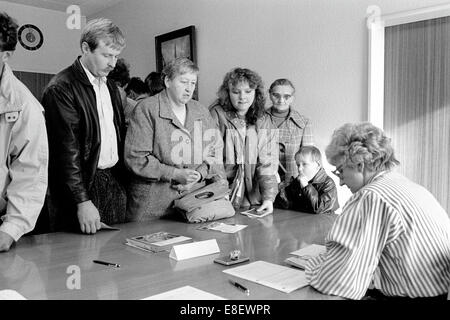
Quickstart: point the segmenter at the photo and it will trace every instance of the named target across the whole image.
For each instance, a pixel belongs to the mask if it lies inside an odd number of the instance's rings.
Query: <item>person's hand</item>
[[[297,178],[302,188],[303,188],[307,186],[310,179],[304,175],[303,174],[299,174]]]
[[[0,252],[5,252],[9,250],[11,246],[14,242],[14,239],[8,234],[2,231],[0,231]]]
[[[176,168],[174,172],[174,175],[173,180],[174,180],[180,184],[185,185],[197,182],[201,179],[201,176],[199,172],[195,170],[187,169],[180,169]]]
[[[182,185],[184,184],[179,184],[171,185],[172,188],[180,192],[186,192],[190,191],[193,186],[198,182],[196,181],[193,182],[188,184]]]
[[[101,229],[100,216],[98,210],[93,203],[89,200],[78,204],[77,207],[77,214],[80,227],[82,233],[93,234],[97,232],[97,231]]]
[[[262,205],[256,210],[260,212],[263,211],[271,213],[273,212],[273,202],[269,200],[264,200],[262,204]]]

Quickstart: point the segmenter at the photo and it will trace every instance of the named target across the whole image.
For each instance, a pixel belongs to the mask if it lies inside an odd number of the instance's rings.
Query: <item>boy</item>
[[[313,146],[303,146],[295,155],[295,159],[298,169],[299,174],[296,178],[292,177],[290,182],[285,188],[281,187],[279,198],[279,203],[281,207],[298,211],[317,214],[322,213],[334,213],[339,207],[337,195],[337,190],[334,182],[326,173],[322,166],[321,155],[319,149]]]

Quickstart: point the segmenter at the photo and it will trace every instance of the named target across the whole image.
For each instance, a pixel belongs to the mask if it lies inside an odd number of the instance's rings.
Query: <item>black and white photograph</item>
[[[450,0],[7,0],[0,0],[0,293],[1,307],[8,300],[64,301],[71,304],[61,309],[79,311],[134,310],[134,302],[169,319],[276,319],[312,311],[332,310],[323,303],[380,317],[386,302],[398,304],[399,318],[425,311],[430,318],[450,297]],[[99,308],[98,300],[112,303]],[[70,303],[83,300],[79,307]]]

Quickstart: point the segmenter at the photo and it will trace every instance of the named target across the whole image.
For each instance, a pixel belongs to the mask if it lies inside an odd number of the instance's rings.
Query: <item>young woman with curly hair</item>
[[[263,81],[257,73],[249,69],[243,68],[235,68],[226,74],[218,92],[218,99],[210,108],[210,112],[221,132],[224,142],[224,164],[227,177],[231,187],[231,200],[235,208],[247,208],[251,206],[257,206],[259,211],[273,212],[273,202],[278,191],[277,180],[278,157],[277,130],[272,130],[270,121],[265,113],[265,101]]]

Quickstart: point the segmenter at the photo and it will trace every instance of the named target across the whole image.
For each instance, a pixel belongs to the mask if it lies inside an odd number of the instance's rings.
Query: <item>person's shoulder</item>
[[[159,94],[156,95],[147,97],[143,99],[136,103],[135,101],[135,108],[139,109],[143,112],[149,113],[151,114],[155,114],[159,112],[159,107],[160,103]]]
[[[71,87],[73,86],[74,80],[73,71],[72,71],[70,66],[62,70],[53,76],[47,85],[44,91],[44,94],[48,92],[48,91],[63,90],[67,90]]]
[[[273,125],[271,117],[269,113],[267,112],[263,112],[261,116],[257,119],[256,124],[256,128],[259,129],[273,129]]]
[[[25,84],[15,77],[11,71],[11,75],[12,76],[8,77],[7,91],[9,91],[6,95],[7,101],[8,99],[8,104],[11,109],[10,111],[35,112],[42,112],[43,110],[42,106]]]
[[[203,104],[196,100],[191,99],[187,104],[188,104],[188,107],[193,108],[194,108],[199,111],[203,113],[209,113],[208,108],[203,105]]]
[[[311,123],[311,120],[307,117],[299,113],[298,111],[291,107],[290,110],[290,116],[293,121],[299,126],[303,128],[307,125]]]
[[[219,100],[215,100],[208,108],[209,112],[222,113],[226,112],[225,111],[223,107],[219,102]]]

